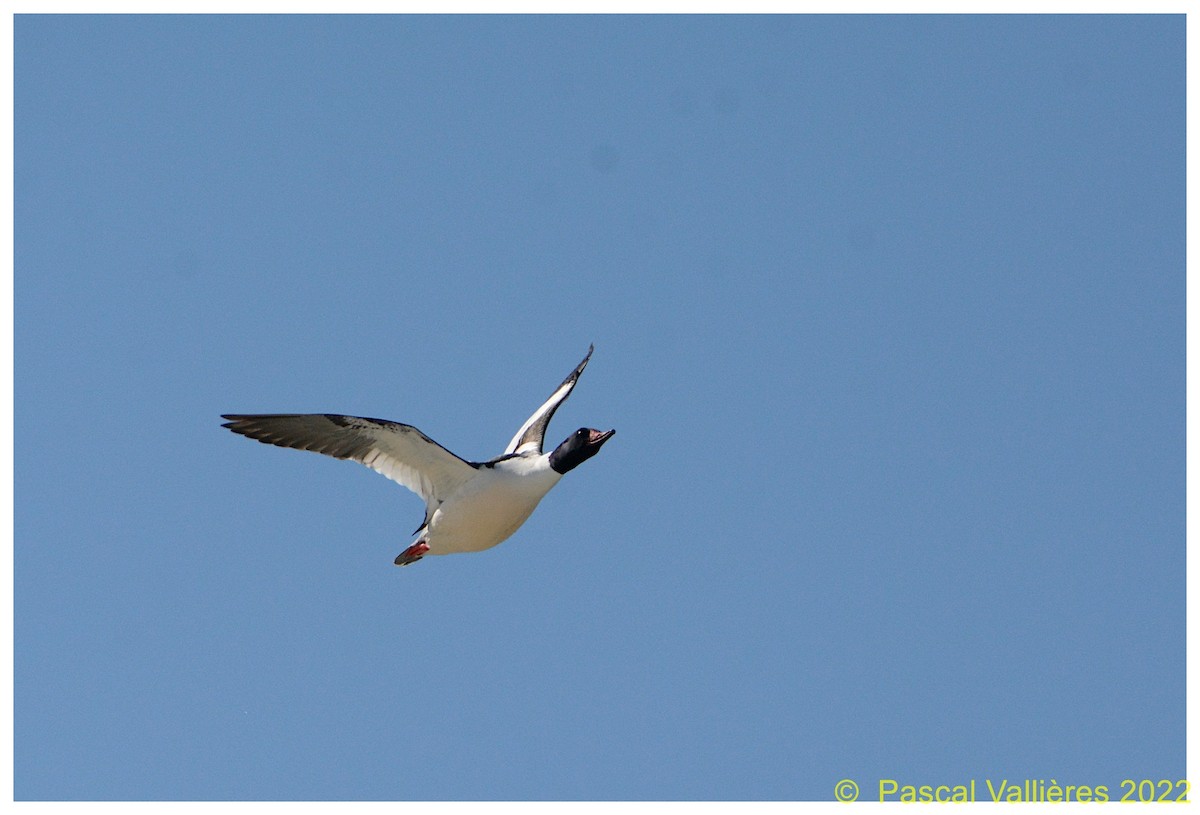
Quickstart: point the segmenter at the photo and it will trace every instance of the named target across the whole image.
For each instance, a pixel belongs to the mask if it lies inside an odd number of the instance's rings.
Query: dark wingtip
[[[235,432],[240,432],[239,428],[243,426],[247,419],[253,418],[251,416],[239,414],[222,414],[221,418],[228,420],[220,426]]]
[[[594,344],[589,344],[589,348],[586,355],[576,368],[572,375],[572,376],[577,377],[581,374],[583,370],[587,365],[594,351]]]

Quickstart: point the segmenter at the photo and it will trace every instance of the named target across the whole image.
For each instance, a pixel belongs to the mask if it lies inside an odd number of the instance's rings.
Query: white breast
[[[493,467],[481,469],[476,477],[447,499],[433,514],[423,538],[430,547],[429,554],[434,555],[479,551],[495,546],[509,537],[525,522],[541,500],[562,476],[549,467],[548,456],[538,456],[523,456],[499,462]]]

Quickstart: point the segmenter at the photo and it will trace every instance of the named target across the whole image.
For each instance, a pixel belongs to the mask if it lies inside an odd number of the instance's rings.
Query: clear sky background
[[[1185,94],[1183,17],[229,17],[82,17],[15,19],[15,793],[22,799],[829,799],[839,778],[923,784],[1030,778],[1094,785],[1184,776]],[[596,355],[548,434],[555,444],[579,425],[618,429],[600,456],[568,475],[515,537],[491,551],[391,565],[423,515],[420,500],[363,467],[252,443],[220,428],[220,412],[342,412],[410,422],[467,459],[495,456],[592,343]]]

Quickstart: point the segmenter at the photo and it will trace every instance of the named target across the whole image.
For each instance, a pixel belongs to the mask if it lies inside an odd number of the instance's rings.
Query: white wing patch
[[[476,467],[445,449],[414,427],[390,421],[330,414],[292,414],[288,415],[225,415],[229,421],[224,426],[236,433],[273,445],[317,452],[337,458],[357,461],[417,494],[425,501],[428,513],[477,473]]]
[[[574,370],[562,383],[545,403],[524,423],[505,449],[505,454],[518,454],[530,452],[540,455],[543,451],[544,436],[550,421],[559,405],[566,400],[575,386],[580,375],[586,366],[595,348],[590,345],[586,356]]]
[[[520,453],[531,451],[536,454],[541,454],[545,432],[551,415],[570,393],[576,383],[572,381],[563,384],[555,392],[522,426],[506,448],[505,454]]]

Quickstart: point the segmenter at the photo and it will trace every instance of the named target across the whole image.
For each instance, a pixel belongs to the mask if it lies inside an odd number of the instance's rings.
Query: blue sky
[[[15,797],[25,799],[829,799],[838,779],[926,784],[1029,778],[1118,788],[1122,778],[1184,778],[1185,320],[1184,17],[17,17],[15,24]],[[341,412],[407,421],[468,459],[494,456],[592,343],[596,356],[549,431],[555,443],[581,424],[619,431],[599,456],[565,478],[513,539],[488,552],[391,566],[421,518],[421,501],[360,466],[250,443],[219,428],[222,412]]]

